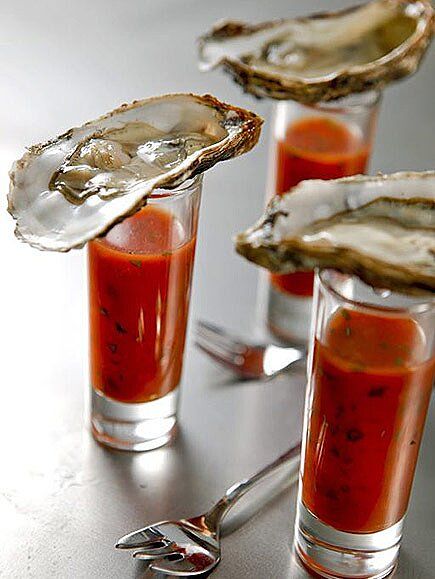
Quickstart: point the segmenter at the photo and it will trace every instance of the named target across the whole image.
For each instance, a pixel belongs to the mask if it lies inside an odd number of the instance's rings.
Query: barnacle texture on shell
[[[429,0],[375,0],[335,13],[323,13],[295,19],[285,19],[253,25],[241,22],[227,21],[217,25],[200,39],[200,60],[203,71],[220,65],[247,91],[259,97],[269,97],[277,99],[292,99],[306,103],[331,100],[351,94],[384,87],[390,82],[415,72],[426,50],[432,35],[434,11]]]
[[[248,152],[258,141],[262,120],[254,114],[221,102],[210,95],[174,94],[134,102],[123,106],[94,121],[70,130],[52,141],[30,147],[24,156],[13,164],[10,174],[9,211],[16,220],[16,236],[40,249],[63,251],[82,246],[85,242],[105,233],[116,222],[140,209],[155,188],[173,188],[208,169],[218,162]]]
[[[349,177],[330,181],[316,180],[303,181],[282,197],[274,197],[258,224],[236,237],[236,250],[248,259],[277,273],[282,273],[319,268],[334,268],[343,272],[354,274],[373,286],[408,293],[435,292],[435,172],[405,172],[389,175]]]

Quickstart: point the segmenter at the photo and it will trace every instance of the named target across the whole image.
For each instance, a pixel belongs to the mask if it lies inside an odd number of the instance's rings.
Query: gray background
[[[155,520],[195,514],[208,507],[230,483],[262,466],[298,438],[303,395],[303,376],[282,377],[269,384],[234,384],[188,343],[184,380],[180,436],[172,446],[149,453],[133,455],[108,451],[96,445],[88,433],[84,410],[87,341],[85,253],[76,251],[66,255],[40,253],[16,242],[3,196],[0,226],[2,254],[0,317],[1,403],[0,408],[1,463],[0,486],[0,576],[7,578],[140,578],[148,576],[144,566],[112,548],[118,535]],[[216,20],[229,17],[256,21],[318,10],[321,3],[288,1],[122,0],[29,1],[0,2],[0,177],[4,194],[8,186],[7,172],[11,162],[22,154],[24,146],[47,138],[134,98],[179,91],[208,92],[233,103],[254,109],[267,120],[259,146],[251,154],[219,166],[206,174],[194,285],[192,318],[202,317],[248,333],[255,325],[258,270],[234,255],[230,236],[252,222],[262,209],[266,179],[268,135],[271,103],[246,96],[219,72],[202,75],[196,70],[195,38]],[[434,167],[434,97],[435,57],[432,49],[417,76],[386,90],[371,170],[424,169]],[[213,575],[217,578],[286,579],[306,577],[292,557],[290,547],[295,490],[284,492],[245,526],[224,539],[222,563]],[[434,411],[432,407],[421,454],[397,576],[403,579],[428,579],[435,576]],[[348,3],[324,0],[320,8],[327,10],[341,7]]]

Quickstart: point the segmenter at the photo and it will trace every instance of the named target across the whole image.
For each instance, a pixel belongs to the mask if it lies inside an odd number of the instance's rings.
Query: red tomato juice
[[[337,311],[329,321],[322,343],[316,342],[313,354],[312,389],[308,418],[309,422],[304,459],[302,500],[305,506],[323,522],[341,531],[361,533],[372,533],[386,528],[398,522],[406,512],[435,371],[435,357],[427,360],[423,332],[415,321],[409,317],[394,317],[359,312],[344,308]]]
[[[362,136],[356,133],[343,123],[326,117],[316,116],[301,119],[291,124],[286,131],[285,139],[277,143],[277,156],[275,193],[281,195],[304,179],[333,179],[365,172],[368,163],[369,149],[364,144]],[[274,287],[283,292],[295,295],[306,296],[313,296],[313,272],[297,272],[283,275],[271,274],[271,280]]]
[[[172,391],[179,383],[182,367],[196,237],[187,240],[180,222],[168,212],[153,205],[148,205],[139,212],[116,226],[103,238],[89,243],[90,333],[90,361],[92,385],[95,390],[117,401],[135,403],[148,401],[162,397]]]

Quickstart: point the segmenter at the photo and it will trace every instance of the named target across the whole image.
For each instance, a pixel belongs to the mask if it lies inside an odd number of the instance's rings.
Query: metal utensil
[[[149,561],[151,570],[174,576],[194,576],[211,570],[218,564],[221,558],[220,532],[222,520],[228,512],[237,502],[240,498],[283,465],[289,463],[292,467],[292,474],[289,478],[289,482],[296,481],[300,452],[300,444],[297,444],[271,463],[249,478],[241,481],[231,486],[220,500],[207,512],[196,517],[174,521],[163,521],[143,528],[126,535],[119,540],[115,547],[122,549],[134,549],[133,557]]]
[[[298,345],[285,347],[273,345],[248,343],[217,326],[208,322],[198,321],[196,325],[195,338],[196,345],[220,364],[225,366],[241,379],[261,379],[270,378],[284,371],[297,362],[306,358],[306,348]]]

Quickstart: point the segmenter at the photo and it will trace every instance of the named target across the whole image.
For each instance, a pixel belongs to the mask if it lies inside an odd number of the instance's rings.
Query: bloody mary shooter
[[[306,116],[289,125],[282,141],[277,141],[276,174],[276,184],[275,193],[281,196],[301,181],[307,179],[333,179],[365,172],[368,163],[369,149],[363,138],[362,134],[343,122],[327,116]],[[271,274],[271,283],[279,290],[290,294],[304,296],[312,296],[314,275],[312,272],[297,272],[290,274]]]
[[[366,172],[370,155],[378,102],[379,98],[377,94],[373,94],[349,98],[333,104],[325,103],[309,106],[291,101],[277,103],[275,111],[275,127],[272,146],[273,182],[270,186],[270,194],[283,195],[304,179],[333,179]],[[270,274],[270,285],[268,295],[268,326],[274,334],[285,340],[306,341],[308,333],[313,285],[313,272],[302,272],[288,274]]]
[[[383,577],[391,570],[397,557],[403,521],[407,508],[435,372],[434,333],[435,304],[387,293],[383,298],[356,279],[326,270],[318,278],[309,369],[309,383],[306,405],[304,449],[302,462],[297,529],[297,548],[304,562],[324,577]]]
[[[123,448],[127,446],[143,449],[158,446],[165,442],[175,424],[177,389],[181,378],[192,274],[194,260],[201,180],[197,179],[192,183],[174,192],[156,191],[143,209],[113,227],[106,236],[89,243],[90,369],[93,398],[92,426],[95,436],[106,444]]]

